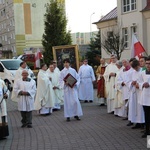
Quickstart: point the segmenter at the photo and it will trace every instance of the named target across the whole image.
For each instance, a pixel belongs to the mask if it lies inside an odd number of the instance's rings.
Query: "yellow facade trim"
[[[32,30],[31,19],[31,10],[30,3],[24,3],[23,7],[24,5],[24,16],[25,30],[25,34],[32,34]]]
[[[16,35],[15,38],[16,36],[16,41],[21,40],[25,40],[25,35]]]
[[[14,0],[14,3],[23,3],[23,0]]]

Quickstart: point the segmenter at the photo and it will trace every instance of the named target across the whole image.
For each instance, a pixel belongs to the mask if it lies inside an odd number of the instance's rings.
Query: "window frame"
[[[127,27],[123,28],[122,29],[122,34],[125,44],[124,48],[127,49],[129,48],[129,32]]]
[[[122,12],[125,13],[133,11],[137,9],[137,0],[122,0]]]

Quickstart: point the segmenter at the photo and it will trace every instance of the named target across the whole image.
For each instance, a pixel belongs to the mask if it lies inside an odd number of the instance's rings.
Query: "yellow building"
[[[46,6],[49,2],[49,0],[0,0],[0,43],[4,46],[0,48],[3,52],[4,53],[12,53],[12,56],[23,54],[25,50],[29,51],[35,48],[39,48],[42,49],[42,41],[41,43],[42,36],[44,32],[44,15],[46,11]],[[57,1],[65,5],[65,0],[59,0]]]

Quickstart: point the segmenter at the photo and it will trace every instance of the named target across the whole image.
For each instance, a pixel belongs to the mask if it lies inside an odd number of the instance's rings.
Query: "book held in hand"
[[[77,81],[69,72],[64,79],[65,83],[66,81],[69,87],[70,86],[72,88],[73,88]]]

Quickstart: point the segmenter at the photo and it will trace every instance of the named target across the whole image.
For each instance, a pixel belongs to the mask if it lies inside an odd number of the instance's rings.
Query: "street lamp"
[[[92,21],[91,18],[92,20],[92,15],[96,14],[95,13],[94,11],[90,16],[90,40],[92,36],[91,37],[92,33]]]

